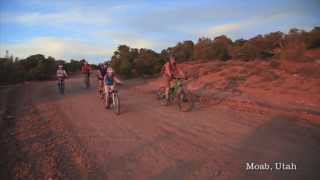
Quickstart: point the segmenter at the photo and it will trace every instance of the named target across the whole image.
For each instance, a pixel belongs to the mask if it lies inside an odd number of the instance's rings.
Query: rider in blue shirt
[[[109,108],[109,98],[110,92],[111,92],[115,89],[115,85],[118,84],[122,84],[122,81],[120,80],[116,77],[114,72],[112,68],[109,66],[107,69],[107,71],[104,77],[104,83],[106,98],[106,105],[105,103],[106,108]]]

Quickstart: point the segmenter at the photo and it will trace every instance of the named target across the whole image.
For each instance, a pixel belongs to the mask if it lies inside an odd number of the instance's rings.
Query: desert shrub
[[[305,59],[304,55],[306,50],[306,36],[305,32],[297,29],[291,29],[288,35],[285,36],[282,40],[280,45],[281,49],[280,58],[284,60],[305,60],[304,57]]]
[[[224,35],[222,36],[217,37],[213,40],[212,40],[208,38],[200,38],[194,47],[194,51],[193,56],[194,54],[194,59],[213,60],[213,59],[220,60],[225,60],[223,61],[230,59],[230,52],[232,45],[232,41]]]
[[[194,43],[192,41],[188,40],[189,41],[180,42],[175,46],[171,48],[168,48],[168,52],[169,50],[170,54],[174,54],[176,56],[176,60],[179,62],[187,61],[191,61],[193,57],[194,45]]]
[[[80,61],[77,61],[72,59],[71,58],[70,63],[66,63],[65,66],[66,71],[69,72],[76,72],[80,70],[81,69],[81,65]]]
[[[1,58],[0,61],[0,84],[2,85],[11,83],[15,83],[23,81],[25,78],[25,72],[20,63],[14,62],[10,59],[5,58]]]
[[[212,40],[208,38],[199,38],[198,42],[195,44],[194,49],[193,55],[194,59],[198,59],[205,60],[213,59],[214,56],[212,52]]]
[[[213,53],[215,58],[221,60],[225,61],[231,58],[231,53],[232,43],[233,43],[231,39],[224,35],[223,35],[215,38],[213,42],[213,49],[214,53]]]
[[[311,31],[309,32],[307,36],[307,40],[306,45],[308,49],[315,48],[319,48],[320,46],[320,27],[316,27]]]
[[[128,59],[123,59],[121,62],[119,72],[120,74],[127,78],[130,78],[132,74],[131,69],[132,71],[132,65],[129,61]]]
[[[153,51],[151,50],[143,50],[134,61],[134,67],[139,75],[151,75],[158,72],[160,70],[158,64],[159,55]]]
[[[7,84],[18,83],[27,80],[45,80],[52,79],[55,75],[56,70],[58,64],[64,64],[67,72],[75,72],[80,70],[81,65],[80,61],[71,60],[71,62],[67,63],[62,60],[56,60],[52,57],[45,58],[45,56],[40,54],[36,54],[28,57],[24,59],[18,60],[13,61],[12,58],[0,58],[0,84]]]
[[[163,53],[164,54],[160,55],[152,50],[148,49],[133,49],[127,46],[123,45],[119,46],[117,51],[115,51],[113,57],[112,55],[111,64],[115,71],[121,75],[125,78],[130,78],[140,76],[157,74],[161,70],[162,66],[165,62],[164,58],[168,55],[167,51],[162,51]]]
[[[308,49],[315,48],[319,48],[320,46],[320,27],[316,27],[314,28],[308,33],[306,39],[307,37],[306,42],[306,46]]]
[[[111,64],[115,71],[126,78],[130,78],[132,76],[133,62],[133,58],[135,58],[129,47],[125,45],[120,45],[117,50],[116,52],[115,50],[113,57],[112,55]]]
[[[237,48],[238,49],[234,49],[233,53],[233,57],[237,59],[243,60],[244,61],[248,61],[253,60],[257,58],[257,52],[256,47],[249,43],[246,43],[246,44],[242,46]]]

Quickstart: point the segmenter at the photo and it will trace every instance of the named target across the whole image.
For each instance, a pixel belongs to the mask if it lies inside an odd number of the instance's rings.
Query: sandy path
[[[292,116],[276,113],[264,114],[246,113],[224,106],[208,108],[196,108],[193,112],[185,113],[179,112],[175,106],[165,107],[161,106],[151,94],[142,94],[134,90],[134,83],[121,87],[120,94],[122,109],[121,115],[117,116],[112,111],[104,109],[102,103],[98,98],[94,87],[88,90],[83,88],[81,78],[74,78],[67,81],[66,95],[62,96],[57,93],[55,82],[34,83],[27,86],[28,96],[31,100],[29,105],[36,113],[25,112],[24,117],[34,118],[40,117],[48,123],[43,127],[50,129],[51,135],[30,140],[40,146],[49,138],[58,137],[50,142],[51,148],[44,147],[45,155],[39,156],[35,153],[26,153],[30,157],[28,162],[35,161],[33,174],[38,174],[32,177],[39,180],[43,177],[55,179],[135,179],[139,180],[148,179],[152,180],[207,179],[289,179],[319,179],[318,167],[320,167],[320,127]],[[298,166],[296,171],[246,171],[246,162],[281,162],[294,163]],[[62,158],[60,163],[52,159],[54,165],[48,167],[49,171],[36,169],[39,159],[52,157],[51,152],[56,152],[53,157],[67,156]],[[20,143],[25,140],[20,137]],[[28,149],[31,145],[23,146]]]

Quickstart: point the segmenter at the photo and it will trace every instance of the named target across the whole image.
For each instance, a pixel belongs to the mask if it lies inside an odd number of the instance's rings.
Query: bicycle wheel
[[[157,94],[157,99],[159,100],[161,105],[168,105],[168,102],[166,98],[166,88],[164,87],[160,87],[158,90],[156,96]]]
[[[192,94],[192,93],[184,91],[182,91],[178,94],[177,99],[178,106],[180,111],[187,112],[191,110],[192,110],[192,109],[194,105],[194,98]]]
[[[105,92],[104,99],[103,97],[104,101],[104,104],[106,109],[109,109],[110,105],[111,100],[112,101],[110,96],[112,95],[108,94],[106,94],[110,92]]]
[[[119,115],[120,113],[120,101],[117,93],[113,93],[113,110],[115,114]]]

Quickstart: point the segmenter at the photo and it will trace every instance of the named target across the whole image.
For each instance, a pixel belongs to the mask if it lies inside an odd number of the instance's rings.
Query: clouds
[[[251,18],[247,18],[242,20],[235,21],[231,23],[213,25],[203,30],[201,29],[195,29],[192,31],[195,35],[200,36],[214,37],[222,35],[227,35],[233,39],[240,38],[250,38],[258,34],[268,33],[274,31],[278,31],[280,30],[286,32],[292,27],[303,28],[307,30],[311,29],[313,27],[304,26],[302,21],[306,21],[300,13],[294,12],[280,12],[263,16],[256,16]],[[293,23],[291,22],[293,19]]]
[[[140,33],[121,31],[116,32],[114,31],[101,31],[103,32],[99,32],[96,34],[96,38],[102,39],[106,39],[111,41],[116,45],[127,45],[133,48],[145,48],[158,50],[162,48],[165,48],[169,45],[166,43],[157,41],[157,40]]]
[[[79,10],[71,10],[73,11],[62,12],[52,13],[48,13],[44,14],[36,12],[34,13],[25,14],[15,17],[15,19],[18,23],[27,24],[38,25],[42,24],[41,25],[45,24],[54,26],[57,25],[77,24],[85,25],[108,24],[111,20],[111,18],[106,15],[101,14],[97,13],[89,13],[91,14],[84,13]]]
[[[169,46],[174,46],[178,41],[191,40],[195,41],[200,37],[206,36],[211,38],[224,34],[234,39],[241,38],[249,38],[259,34],[267,33],[271,31],[284,31],[291,27],[304,28],[320,24],[318,6],[319,2],[315,0],[304,2],[297,0],[278,0],[258,1],[250,0],[246,1],[232,0],[227,1],[211,0],[189,1],[172,0],[156,1],[134,1],[128,0],[119,2],[115,0],[106,1],[100,0],[85,1],[81,0],[62,1],[36,0],[25,1],[21,0],[13,0],[5,3],[0,0],[0,46],[8,49],[16,55],[23,57],[40,52],[44,54],[66,59],[80,57],[89,57],[98,61],[112,55],[113,51],[122,43],[137,48],[150,48],[159,52]]]
[[[188,2],[180,3],[173,1],[165,1],[158,4],[146,3],[142,3],[138,5],[140,9],[133,5],[127,7],[130,11],[129,15],[125,17],[120,17],[120,21],[124,26],[129,28],[137,32],[144,33],[151,33],[160,32],[165,33],[180,32],[180,30],[184,28],[188,28],[200,25],[206,24],[209,22],[213,23],[220,19],[225,19],[232,16],[230,10],[220,9],[212,3],[202,2],[192,3]],[[235,10],[232,15],[236,15],[237,13]],[[141,7],[143,9],[141,12]]]
[[[211,27],[208,30],[208,34],[211,35],[218,35],[227,33],[231,31],[236,31],[242,28],[244,26],[239,23],[233,23],[231,24],[224,24]]]
[[[116,44],[124,44],[129,46],[133,48],[147,48],[151,49],[156,47],[155,42],[153,42],[145,37],[134,34],[126,33],[118,33],[114,32],[110,34],[110,39]]]
[[[19,24],[26,25],[32,25],[41,26],[45,25],[50,26],[57,26],[80,25],[91,25],[98,26],[108,25],[112,19],[108,13],[103,12],[87,11],[87,12],[83,9],[73,9],[71,10],[62,11],[56,12],[46,12],[48,13],[40,12],[31,12],[20,14],[13,14],[11,13],[3,14],[1,20],[8,22],[15,22]]]
[[[112,53],[111,49],[104,48],[103,46],[99,46],[92,44],[75,40],[68,40],[56,38],[46,37],[38,37],[26,42],[15,43],[5,44],[0,44],[3,49],[7,49],[15,54],[13,55],[18,57],[23,58],[27,57],[33,54],[43,54],[47,56],[52,56],[58,59],[80,59],[85,58],[91,60],[93,58],[102,57],[106,58],[106,57],[111,55]]]

